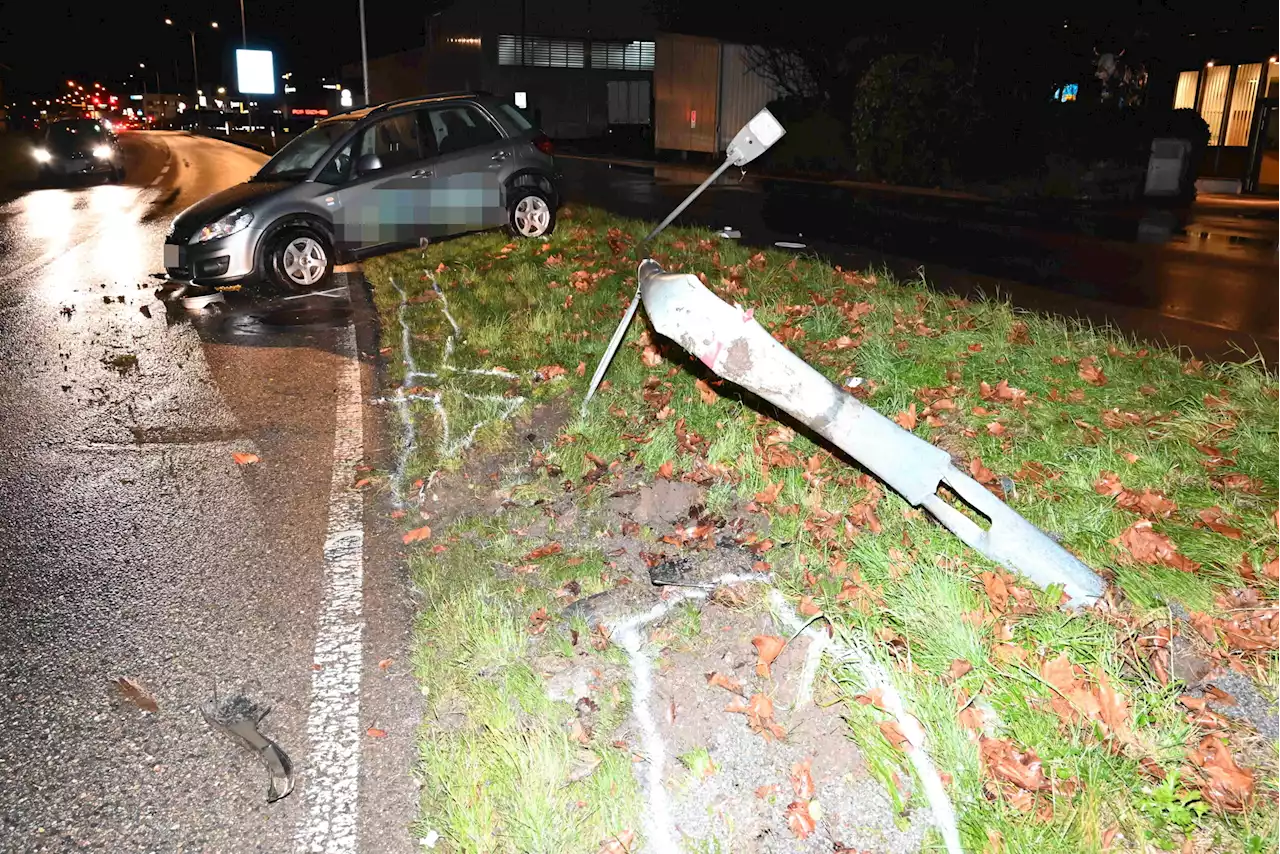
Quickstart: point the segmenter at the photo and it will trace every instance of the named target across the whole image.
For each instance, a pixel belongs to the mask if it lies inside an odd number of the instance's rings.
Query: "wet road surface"
[[[0,851],[290,851],[303,838],[317,851],[353,851],[340,803],[315,803],[321,773],[313,749],[337,738],[357,747],[360,773],[360,851],[408,851],[417,795],[408,773],[417,693],[405,672],[409,607],[395,560],[365,535],[362,670],[354,678],[362,690],[339,697],[348,733],[308,733],[319,630],[332,568],[325,556],[334,500],[349,484],[335,482],[335,425],[364,434],[364,454],[377,457],[378,425],[360,407],[370,385],[368,359],[357,359],[357,333],[345,309],[320,325],[274,327],[260,308],[234,295],[226,312],[191,316],[155,296],[167,221],[188,203],[249,176],[265,159],[254,151],[180,134],[124,134],[127,184],[32,191],[0,207],[0,471],[0,716]],[[292,757],[299,789],[280,803],[266,804],[266,773],[259,762],[206,725],[197,708],[214,694],[243,693],[273,709],[262,727]],[[160,710],[145,714],[112,684],[123,676],[153,693]],[[236,466],[233,452],[256,453],[261,463]],[[390,731],[386,739],[365,738],[366,726]],[[388,657],[403,662],[382,673],[375,663]],[[361,351],[376,346],[364,328]],[[340,276],[359,295],[356,276]]]
[[[1201,356],[1238,360],[1261,353],[1269,364],[1276,365],[1278,334],[1277,206],[1274,200],[1254,202],[1218,197],[1204,199],[1188,211],[1137,209],[1103,212],[1068,209],[1031,211],[946,195],[892,193],[812,182],[745,178],[732,170],[682,215],[681,222],[719,228],[732,225],[749,244],[768,245],[781,241],[800,243],[849,268],[886,267],[901,278],[915,278],[920,270],[932,286],[967,296],[1002,294],[1021,307],[1106,323],[1144,339],[1186,346]],[[567,197],[633,216],[660,219],[709,173],[711,168],[611,163],[593,159],[559,156]]]

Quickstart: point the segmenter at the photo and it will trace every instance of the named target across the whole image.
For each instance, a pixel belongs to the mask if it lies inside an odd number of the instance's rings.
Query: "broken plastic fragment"
[[[243,695],[234,695],[220,699],[216,696],[200,706],[202,715],[211,727],[239,743],[262,761],[269,775],[267,802],[272,803],[286,797],[294,788],[294,777],[291,761],[285,752],[273,741],[262,734],[258,729],[258,725],[271,710],[269,706],[260,706]]]

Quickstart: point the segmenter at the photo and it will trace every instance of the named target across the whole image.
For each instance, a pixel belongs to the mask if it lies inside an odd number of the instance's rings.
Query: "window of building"
[[[1210,132],[1209,146],[1221,145],[1221,123],[1227,100],[1227,89],[1230,77],[1231,66],[1215,66],[1206,69],[1200,107],[1200,114],[1209,126]]]
[[[500,66],[523,66],[569,68],[585,68],[585,42],[579,39],[555,39],[533,36],[523,38],[515,35],[498,35],[498,57]]]
[[[1179,76],[1175,93],[1174,109],[1194,109],[1199,79],[1199,71],[1182,71]]]
[[[655,41],[614,42],[604,41],[593,41],[591,47],[591,67],[601,69],[635,71],[653,71],[655,63]]]
[[[1262,69],[1262,63],[1238,65],[1232,92],[1225,143],[1228,146],[1246,146],[1251,125]]]

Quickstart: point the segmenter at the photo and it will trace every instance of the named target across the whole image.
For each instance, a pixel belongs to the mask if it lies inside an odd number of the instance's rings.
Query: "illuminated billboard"
[[[267,50],[236,49],[236,61],[238,88],[241,93],[249,94],[275,95],[275,78],[272,52]]]

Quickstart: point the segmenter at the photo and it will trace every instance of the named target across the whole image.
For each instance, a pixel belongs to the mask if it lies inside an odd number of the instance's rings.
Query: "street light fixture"
[[[193,58],[194,88],[199,89],[198,57],[196,47],[195,33],[193,29],[182,27],[178,29],[186,29],[190,37]],[[171,16],[164,18],[165,25],[176,26]],[[218,26],[216,21],[211,21],[211,27],[217,30]]]

